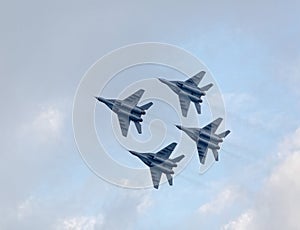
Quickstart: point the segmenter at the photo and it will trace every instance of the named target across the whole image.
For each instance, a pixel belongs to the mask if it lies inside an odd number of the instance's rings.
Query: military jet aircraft
[[[146,90],[140,89],[133,94],[123,100],[113,99],[107,99],[100,97],[95,97],[97,100],[105,104],[114,112],[118,115],[119,123],[121,128],[122,134],[122,135],[126,137],[129,129],[130,121],[133,121],[139,134],[143,133],[142,132],[140,121],[141,123],[143,120],[141,116],[146,114],[145,110],[149,109],[153,104],[154,103],[150,102],[142,106],[137,106],[137,104],[145,91]]]
[[[166,174],[169,185],[173,185],[173,179],[172,174],[174,174],[173,167],[177,167],[177,163],[183,159],[184,155],[179,156],[173,159],[169,159],[169,157],[173,151],[177,144],[177,143],[174,142],[169,145],[163,149],[156,153],[140,153],[133,151],[128,151],[132,154],[136,156],[142,160],[146,165],[150,167],[150,170],[153,184],[154,188],[158,189],[161,178],[162,173]]]
[[[224,141],[222,140],[231,132],[228,130],[220,134],[215,134],[216,131],[223,119],[219,118],[202,128],[189,128],[176,125],[177,128],[183,131],[192,139],[196,142],[197,146],[198,153],[200,161],[201,164],[205,164],[205,161],[208,149],[209,147],[212,151],[215,159],[217,162],[219,159],[218,150],[220,149],[219,144]]]
[[[189,108],[191,100],[195,105],[198,114],[202,113],[201,112],[201,108],[200,103],[202,103],[203,102],[201,98],[201,97],[206,95],[206,91],[207,91],[214,85],[211,83],[209,84],[200,88],[199,89],[198,85],[203,78],[206,72],[204,71],[199,72],[199,73],[185,81],[169,81],[165,79],[159,78],[160,81],[170,87],[177,95],[178,93],[182,114],[186,118]]]

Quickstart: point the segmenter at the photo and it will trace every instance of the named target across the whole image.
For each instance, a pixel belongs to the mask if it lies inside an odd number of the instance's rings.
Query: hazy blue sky
[[[299,229],[300,195],[300,124],[299,119],[300,107],[300,48],[299,1],[187,1],[179,3],[172,1],[125,2],[109,1],[13,1],[1,1],[0,8],[1,41],[0,46],[0,71],[1,81],[0,100],[2,107],[0,141],[1,145],[0,174],[2,185],[0,191],[0,229],[211,229]],[[222,92],[226,104],[227,116],[227,127],[233,131],[225,142],[220,153],[220,160],[204,175],[198,175],[199,162],[196,156],[184,172],[175,178],[175,186],[162,185],[158,191],[153,189],[137,190],[123,189],[109,184],[96,177],[82,161],[73,137],[72,122],[72,105],[77,86],[87,69],[98,59],[112,50],[131,43],[149,41],[170,43],[184,48],[202,60],[212,72]]]

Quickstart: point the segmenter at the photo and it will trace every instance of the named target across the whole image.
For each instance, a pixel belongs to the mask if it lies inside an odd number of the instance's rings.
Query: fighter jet
[[[189,128],[176,125],[177,128],[183,131],[192,139],[196,142],[197,146],[198,153],[200,161],[201,164],[205,164],[205,161],[208,149],[211,149],[213,153],[215,160],[218,161],[219,159],[218,150],[220,149],[219,144],[224,141],[222,140],[231,132],[228,130],[220,134],[215,134],[216,131],[223,119],[219,118],[202,128]]]
[[[203,78],[206,72],[204,71],[199,72],[199,73],[185,81],[169,81],[165,79],[159,78],[160,81],[170,87],[177,95],[178,93],[182,114],[186,118],[189,108],[191,100],[195,105],[198,114],[202,113],[201,112],[201,108],[200,103],[202,103],[203,102],[201,98],[201,97],[206,95],[206,91],[207,91],[214,85],[211,83],[209,84],[200,88],[199,89],[198,85]]]
[[[141,116],[146,114],[145,110],[149,109],[153,104],[154,103],[150,102],[142,106],[137,106],[137,104],[145,91],[146,90],[140,89],[133,94],[123,100],[113,99],[107,99],[100,97],[95,97],[97,100],[105,104],[114,112],[118,115],[119,123],[121,128],[122,134],[122,135],[126,137],[129,129],[130,121],[133,121],[139,134],[143,133],[142,132],[140,121],[141,123],[143,120]]]
[[[173,159],[169,159],[169,157],[173,151],[177,144],[177,143],[174,142],[169,145],[163,149],[156,153],[140,153],[133,151],[129,151],[130,153],[139,158],[148,166],[150,167],[150,170],[153,184],[154,188],[158,189],[161,178],[162,173],[166,174],[169,185],[173,185],[173,179],[172,174],[174,174],[173,167],[177,167],[177,163],[183,159],[184,155],[179,156]]]

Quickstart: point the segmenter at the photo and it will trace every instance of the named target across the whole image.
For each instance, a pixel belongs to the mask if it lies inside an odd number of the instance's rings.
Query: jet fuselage
[[[223,142],[223,140],[215,134],[204,131],[206,130],[201,129],[198,131],[199,130],[194,130],[190,128],[188,128],[177,126],[183,131],[192,139],[196,142],[198,142],[200,141],[208,145],[209,148],[217,149],[221,148],[218,145],[219,142]]]
[[[141,108],[137,106],[133,107],[133,108],[129,105],[125,103],[122,103],[122,101],[114,99],[107,99],[99,97],[97,99],[105,104],[114,112],[118,114],[123,114],[129,117],[129,119],[133,121],[142,122],[143,120],[140,115],[144,115],[146,112]]]
[[[188,97],[189,97],[192,102],[201,103],[202,101],[201,96],[203,96],[206,94],[200,90],[201,89],[196,86],[194,87],[184,82],[180,81],[170,81],[162,79],[164,80],[160,80],[167,85],[176,93],[184,95]]]
[[[192,140],[197,141],[197,140],[199,136],[199,132],[197,132],[189,128],[178,126],[176,127],[178,128],[186,133]]]
[[[200,88],[196,87],[184,82],[180,81],[176,81],[176,85],[181,89],[187,92],[191,92],[193,94],[197,95],[201,97],[201,96],[205,96],[206,93],[201,91]]]
[[[143,115],[147,113],[141,108],[137,106],[133,107],[125,103],[123,103],[120,101],[118,101],[118,105],[116,105],[117,108],[115,109],[130,111],[131,113],[135,113],[141,115]]]
[[[140,153],[132,151],[129,152],[141,159],[147,166],[152,167],[156,167],[162,171],[163,173],[170,174],[174,174],[174,172],[172,169],[172,167],[177,167],[177,164],[176,164],[168,159],[165,160],[156,156],[152,153]]]
[[[177,164],[172,161],[168,159],[164,159],[157,156],[155,155],[157,154],[149,153],[149,156],[153,158],[152,159],[158,162],[159,163],[163,163],[165,165],[172,167],[177,167]]]
[[[214,142],[204,138],[199,137],[197,141],[197,143],[201,142],[208,145],[207,146],[207,147],[213,149],[220,149],[219,145],[217,144],[219,143]]]
[[[209,140],[217,142],[223,142],[223,139],[216,135],[216,134],[208,132],[203,129],[201,129],[199,135],[200,136],[204,136],[208,138]]]
[[[180,90],[180,94],[184,95],[188,97],[189,97],[192,102],[201,103],[202,101],[202,99],[200,97],[202,96],[196,96],[191,93],[192,92],[185,91],[181,89]]]

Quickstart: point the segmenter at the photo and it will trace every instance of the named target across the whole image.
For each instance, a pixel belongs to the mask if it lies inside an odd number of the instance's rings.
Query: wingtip
[[[224,119],[220,117],[215,120],[218,121],[222,122],[223,120]]]

